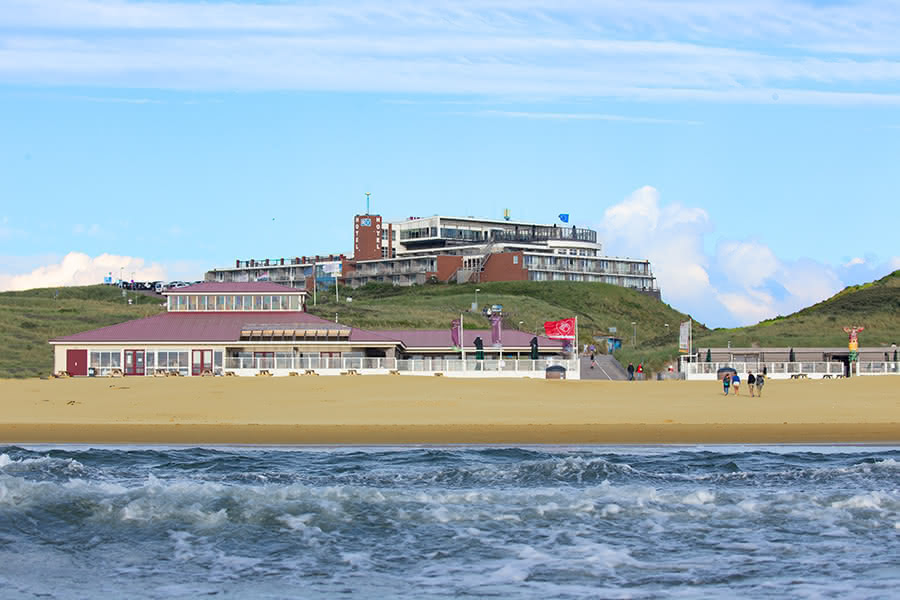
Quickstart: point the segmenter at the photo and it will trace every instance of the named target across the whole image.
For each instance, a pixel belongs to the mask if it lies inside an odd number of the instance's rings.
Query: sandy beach
[[[0,381],[0,443],[304,444],[564,444],[685,443],[900,443],[900,377],[873,377],[824,381],[769,381],[761,398],[750,398],[745,386],[740,397],[724,397],[718,383],[673,381],[621,382],[520,380],[472,380],[387,376],[359,377],[235,378],[116,378]]]

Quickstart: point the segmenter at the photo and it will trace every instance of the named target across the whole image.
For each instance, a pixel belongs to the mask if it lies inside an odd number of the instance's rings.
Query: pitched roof
[[[51,342],[232,342],[240,340],[241,329],[249,327],[259,328],[264,325],[284,329],[293,326],[301,327],[312,324],[334,329],[335,323],[303,312],[272,312],[168,312],[101,328],[52,339]]]
[[[453,347],[449,328],[440,330],[377,330],[369,333],[375,334],[384,338],[401,342],[407,349],[426,348],[448,348]],[[530,346],[530,341],[535,335],[524,331],[504,329],[501,335],[501,340],[505,348],[516,347],[526,348]],[[463,337],[463,346],[474,348],[474,339],[480,336],[486,349],[491,347],[491,330],[464,330]],[[538,341],[539,347],[552,348],[560,348],[564,345],[562,340],[556,340],[538,335]],[[350,339],[355,342],[354,336],[358,330],[354,329]]]
[[[55,343],[154,342],[162,343],[183,342],[209,343],[214,342],[239,342],[241,331],[247,329],[300,329],[312,325],[325,329],[346,329],[347,326],[303,312],[272,312],[167,312],[144,318],[52,339]],[[394,343],[401,344],[408,350],[431,348],[452,348],[450,329],[434,330],[366,330],[352,327],[349,342]],[[516,330],[503,330],[501,338],[505,348],[528,348],[533,334]],[[490,348],[491,330],[464,330],[464,347],[474,348],[474,339],[480,335],[486,348]],[[562,348],[563,342],[537,335],[540,348]]]
[[[281,294],[296,293],[306,293],[306,290],[301,290],[273,282],[203,282],[180,288],[171,289],[164,292],[166,294],[201,293],[225,294],[226,293],[245,293],[252,294],[277,293]]]

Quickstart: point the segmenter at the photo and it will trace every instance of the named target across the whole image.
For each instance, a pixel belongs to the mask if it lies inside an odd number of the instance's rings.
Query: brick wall
[[[480,279],[482,282],[497,281],[523,281],[528,279],[528,272],[524,265],[524,258],[523,253],[519,252],[491,253],[486,262]]]

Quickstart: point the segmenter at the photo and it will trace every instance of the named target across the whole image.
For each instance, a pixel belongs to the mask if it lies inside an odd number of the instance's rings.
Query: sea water
[[[900,596],[900,449],[893,447],[631,447],[253,448],[19,447],[0,447],[0,597],[5,598],[392,598],[822,598],[884,598]]]

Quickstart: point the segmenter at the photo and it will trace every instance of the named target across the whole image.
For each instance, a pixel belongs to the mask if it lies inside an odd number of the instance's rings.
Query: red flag
[[[575,335],[575,317],[556,321],[549,321],[544,323],[544,327],[547,337],[554,339],[574,339]]]

